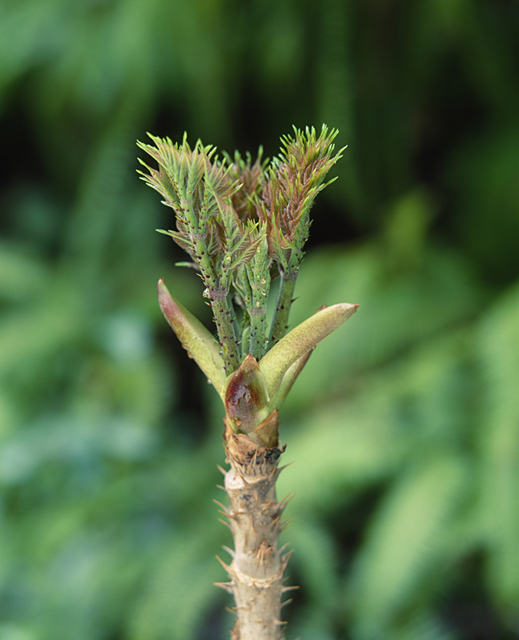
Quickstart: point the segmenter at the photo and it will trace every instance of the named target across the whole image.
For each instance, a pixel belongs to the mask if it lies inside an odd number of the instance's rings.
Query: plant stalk
[[[238,368],[240,363],[240,358],[238,346],[238,340],[235,331],[234,320],[232,308],[228,300],[228,291],[217,288],[208,288],[207,294],[213,313],[222,351],[222,356],[226,374],[230,374]]]
[[[281,272],[278,292],[269,341],[269,349],[273,347],[285,335],[288,328],[288,320],[297,278],[298,271],[286,273]]]
[[[233,558],[230,566],[222,563],[230,578],[230,582],[219,585],[234,596],[237,620],[232,633],[232,640],[282,640],[284,624],[281,620],[282,594],[294,588],[283,586],[284,573],[290,554],[284,554],[278,543],[279,535],[283,527],[281,519],[287,501],[277,502],[275,483],[281,470],[278,466],[278,460],[283,450],[276,447],[270,448],[257,446],[247,434],[234,434],[226,420],[226,455],[230,468],[225,474],[225,488],[230,502],[224,512],[229,519],[235,547],[234,551],[229,550]]]

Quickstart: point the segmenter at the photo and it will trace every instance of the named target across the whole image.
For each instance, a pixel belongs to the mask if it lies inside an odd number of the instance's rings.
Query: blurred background
[[[302,585],[287,609],[288,638],[306,640],[507,640],[519,638],[519,9],[517,0],[208,0],[3,0],[0,6],[0,119],[3,154],[0,201],[0,640],[224,640],[232,623],[230,597],[211,584],[226,577],[213,556],[231,542],[229,531],[217,521],[223,424],[220,400],[182,350],[157,309],[155,286],[159,276],[191,312],[210,322],[197,274],[172,266],[184,255],[154,228],[172,228],[172,214],[137,177],[137,139],[145,140],[147,131],[179,141],[183,132],[226,150],[278,152],[279,136],[298,126],[327,124],[340,129],[339,146],[349,145],[337,167],[338,180],[319,197],[291,320],[294,326],[324,303],[360,303],[359,313],[317,348],[282,411],[282,436],[290,465],[278,481],[281,496],[295,488],[283,540],[293,545],[289,583]]]

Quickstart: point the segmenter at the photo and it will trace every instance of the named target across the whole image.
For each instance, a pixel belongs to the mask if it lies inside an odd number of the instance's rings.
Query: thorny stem
[[[277,502],[275,483],[281,470],[277,465],[283,449],[259,447],[245,434],[234,434],[226,421],[226,455],[230,468],[225,474],[225,488],[230,502],[224,513],[229,519],[235,547],[234,551],[228,550],[233,559],[230,567],[221,561],[229,576],[230,582],[217,584],[233,595],[236,605],[234,609],[237,618],[232,636],[232,640],[282,640],[284,623],[281,619],[282,597],[285,592],[295,588],[284,586],[284,573],[290,555],[278,547],[279,534],[283,527],[281,517],[287,501]]]
[[[198,262],[202,279],[206,287],[206,295],[209,300],[212,309],[221,347],[225,370],[228,375],[237,369],[240,363],[237,335],[236,336],[232,306],[229,301],[229,289],[221,287],[208,254],[206,244],[201,239],[195,244],[196,249],[195,256]]]
[[[266,306],[260,307],[251,309],[250,310],[250,348],[249,352],[258,360],[263,357],[265,350],[264,324],[266,313]]]
[[[294,129],[294,136],[283,136],[281,154],[270,162],[261,162],[261,151],[255,164],[240,159],[219,161],[213,148],[198,141],[192,150],[185,135],[181,144],[151,136],[154,146],[138,143],[159,165],[158,171],[142,163],[149,173],[140,173],[145,182],[162,196],[164,203],[175,211],[176,230],[163,231],[189,254],[202,279],[213,312],[220,347],[206,328],[170,296],[163,282],[159,282],[159,301],[165,316],[191,357],[197,362],[224,401],[226,415],[224,439],[229,470],[224,472],[229,504],[221,509],[229,519],[235,546],[230,567],[221,561],[231,580],[220,586],[234,595],[237,620],[232,636],[233,640],[282,640],[284,624],[281,620],[282,594],[296,587],[282,586],[288,557],[278,545],[286,499],[278,503],[274,485],[279,474],[278,411],[315,345],[341,325],[356,309],[356,305],[342,304],[324,307],[286,335],[295,285],[309,230],[309,212],[318,193],[326,187],[326,174],[341,156],[342,150],[333,156],[333,142],[338,132],[323,125],[319,136],[314,128]],[[269,335],[266,314],[271,279],[280,274],[280,283]],[[231,296],[242,309],[242,327],[240,332]]]
[[[249,352],[259,361],[263,356],[267,345],[266,330],[266,316],[269,288],[270,290],[270,279],[269,264],[266,259],[267,247],[266,241],[262,247],[258,247],[256,254],[250,264],[246,265],[246,270],[250,293],[249,304],[247,311],[250,321],[250,348]]]
[[[297,278],[297,271],[285,274],[281,272],[278,292],[276,302],[276,307],[274,313],[269,341],[269,348],[275,345],[286,333],[288,326],[288,320]]]
[[[240,359],[238,345],[238,341],[236,337],[233,313],[228,298],[228,291],[216,288],[208,288],[206,294],[209,299],[212,308],[220,342],[226,375],[229,375],[237,369],[240,363]]]

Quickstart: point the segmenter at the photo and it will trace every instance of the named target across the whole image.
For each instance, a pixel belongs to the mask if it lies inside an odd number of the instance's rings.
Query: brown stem
[[[286,503],[279,503],[276,498],[275,483],[280,471],[278,461],[283,450],[276,447],[270,448],[258,446],[247,434],[234,434],[226,421],[226,454],[230,468],[225,475],[225,487],[230,503],[226,510],[234,540],[233,560],[230,566],[224,564],[231,582],[219,585],[234,595],[237,619],[232,636],[232,640],[282,640],[284,624],[281,620],[282,594],[291,588],[283,587],[283,575],[288,562],[289,553],[284,555],[277,545],[282,525],[280,521]]]

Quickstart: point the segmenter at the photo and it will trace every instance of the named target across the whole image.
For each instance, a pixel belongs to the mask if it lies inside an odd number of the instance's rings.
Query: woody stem
[[[277,466],[281,449],[258,447],[246,434],[232,434],[228,431],[226,453],[230,467],[225,476],[225,488],[230,501],[226,513],[229,519],[235,547],[231,566],[224,565],[230,577],[230,582],[220,585],[234,595],[237,619],[232,636],[233,640],[281,640],[283,624],[281,620],[282,594],[289,589],[283,586],[283,577],[289,554],[284,554],[277,544],[282,526],[280,521],[285,505],[276,500],[275,483],[280,471]]]

